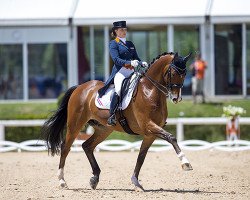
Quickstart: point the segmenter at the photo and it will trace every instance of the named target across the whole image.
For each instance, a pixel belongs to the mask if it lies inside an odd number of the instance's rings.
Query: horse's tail
[[[72,86],[74,87],[69,88],[63,97],[59,107],[53,114],[44,124],[41,130],[41,133],[47,145],[49,154],[51,152],[52,157],[53,156],[60,153],[60,148],[62,143],[64,139],[63,134],[64,136],[64,129],[67,122],[67,110],[68,104],[70,97],[75,89],[78,87],[76,86]]]

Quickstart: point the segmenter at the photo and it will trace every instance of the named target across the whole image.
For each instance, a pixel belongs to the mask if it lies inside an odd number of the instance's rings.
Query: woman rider
[[[98,93],[100,98],[104,95],[109,86],[114,83],[115,87],[115,91],[112,97],[110,108],[110,116],[108,120],[108,124],[114,126],[116,125],[116,118],[115,113],[118,107],[119,98],[121,89],[122,82],[125,78],[130,76],[134,72],[134,68],[138,66],[139,62],[141,59],[139,58],[134,45],[131,41],[126,41],[126,36],[127,32],[126,21],[117,21],[113,23],[113,26],[111,35],[114,39],[110,41],[109,48],[110,55],[114,63],[111,74],[105,84],[103,88],[99,89]],[[146,67],[149,65],[145,62],[141,62],[144,67]]]

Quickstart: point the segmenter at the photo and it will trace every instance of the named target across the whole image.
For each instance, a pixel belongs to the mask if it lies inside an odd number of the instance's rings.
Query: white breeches
[[[231,141],[238,140],[237,134],[235,133],[231,133],[229,136],[228,140]]]
[[[131,75],[134,71],[135,70],[128,69],[124,67],[122,67],[116,74],[114,78],[115,91],[120,97],[121,88],[123,80]]]

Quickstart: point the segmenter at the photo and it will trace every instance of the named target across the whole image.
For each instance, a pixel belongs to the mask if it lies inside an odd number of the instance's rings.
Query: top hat
[[[126,25],[126,21],[117,21],[113,23],[113,28],[127,28]]]

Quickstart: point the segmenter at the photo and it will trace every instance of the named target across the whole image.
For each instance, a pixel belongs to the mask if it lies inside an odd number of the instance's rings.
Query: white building
[[[208,63],[205,80],[206,95],[211,99],[218,98],[245,98],[250,96],[250,0],[244,0],[174,0],[159,0],[148,2],[141,0],[134,1],[128,0],[120,5],[115,0],[95,0],[91,1],[77,0],[0,0],[0,97],[1,101],[12,100],[24,101],[38,99],[55,99],[59,94],[70,86],[92,79],[107,80],[112,64],[109,56],[108,47],[113,22],[119,20],[126,20],[129,28],[128,39],[135,43],[140,58],[149,62],[155,57],[166,51],[173,51],[185,55],[191,52],[201,52],[202,56]],[[191,95],[190,72],[185,80],[184,95]]]

